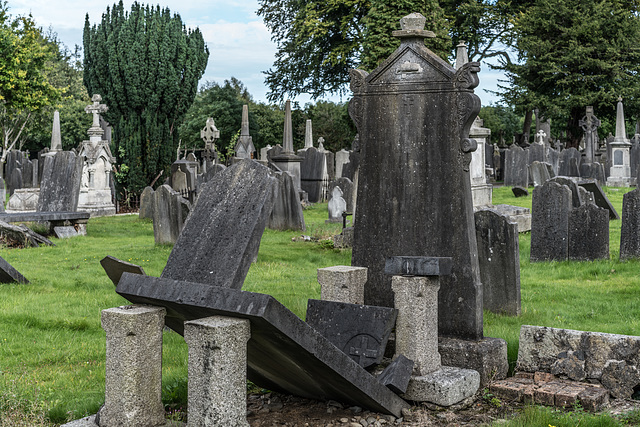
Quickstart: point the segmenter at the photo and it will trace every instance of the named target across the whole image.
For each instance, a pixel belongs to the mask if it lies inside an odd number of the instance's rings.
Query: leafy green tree
[[[614,113],[617,98],[621,95],[625,98],[625,111],[637,113],[640,106],[640,83],[637,78],[640,71],[640,38],[639,5],[636,1],[616,0],[603,0],[595,2],[583,2],[579,0],[539,0],[515,20],[514,26],[518,63],[502,62],[502,68],[506,73],[508,84],[500,86],[502,98],[511,105],[518,105],[528,111],[538,107],[545,116],[566,124],[566,135],[568,146],[577,146],[583,134],[577,123],[584,114],[586,105],[593,105],[597,116],[602,117]]]
[[[25,127],[34,113],[56,101],[59,97],[59,91],[49,83],[46,73],[47,62],[53,57],[53,52],[47,44],[42,42],[42,34],[30,15],[13,18],[9,15],[7,2],[0,2],[0,67],[0,127],[2,131],[2,146],[3,150],[0,162],[4,163],[8,153],[19,142]]]
[[[436,34],[436,38],[426,40],[427,47],[435,53],[439,54],[443,59],[447,59],[451,52],[451,41],[448,35],[448,24],[445,18],[445,12],[440,6],[437,0],[414,1],[410,0],[372,0],[370,8],[364,20],[365,28],[365,37],[363,43],[363,53],[360,66],[366,70],[370,71],[374,69],[384,60],[394,52],[400,44],[400,40],[392,35],[393,30],[400,30],[399,19],[413,12],[419,12],[427,18],[426,29],[432,31]]]
[[[483,121],[483,127],[491,129],[491,143],[499,143],[502,141],[507,144],[511,144],[513,136],[522,128],[522,124],[523,118],[517,114],[511,107],[500,104],[495,105],[483,106],[480,111],[479,116]]]
[[[356,133],[355,125],[349,116],[347,103],[336,103],[328,101],[319,101],[314,104],[307,104],[305,108],[308,118],[312,120],[314,144],[317,148],[317,139],[322,136],[325,140],[323,144],[325,148],[330,151],[336,152],[342,149],[350,149],[354,137]]]
[[[152,181],[161,169],[167,169],[175,158],[179,140],[178,129],[196,95],[198,82],[205,70],[209,53],[199,29],[187,30],[178,14],[172,14],[168,8],[144,6],[134,1],[130,12],[125,12],[122,0],[103,14],[99,25],[90,26],[88,14],[86,18],[83,38],[84,48],[84,82],[89,94],[101,94],[109,109],[104,118],[113,126],[114,153],[127,172],[120,183],[128,192],[138,192]]]

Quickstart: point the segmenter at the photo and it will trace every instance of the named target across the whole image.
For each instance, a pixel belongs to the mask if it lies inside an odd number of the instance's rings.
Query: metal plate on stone
[[[141,266],[121,260],[112,256],[107,256],[101,260],[100,263],[108,277],[112,281],[114,285],[117,285],[123,273],[126,272],[134,274],[146,275],[146,274]]]
[[[360,365],[365,368],[381,363],[389,336],[394,326],[397,315],[397,310],[392,308],[309,299],[305,321]]]
[[[405,401],[381,384],[370,374],[316,331],[281,304],[272,296],[203,284],[124,273],[115,291],[131,302],[161,306],[167,309],[166,324],[182,335],[185,321],[217,315],[249,319],[251,323],[251,337],[247,345],[247,378],[257,385],[271,390],[285,392],[317,400],[334,400],[362,407],[375,412],[389,413],[399,417],[403,408],[410,407]]]

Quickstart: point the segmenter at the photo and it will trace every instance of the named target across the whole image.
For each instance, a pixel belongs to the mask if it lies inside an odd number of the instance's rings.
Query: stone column
[[[441,359],[438,349],[438,291],[440,287],[438,276],[423,277],[417,276],[398,276],[392,276],[392,289],[394,293],[394,305],[398,312],[396,323],[396,352],[395,357],[402,355],[414,361],[413,375],[425,375],[441,368]]]
[[[106,331],[106,358],[105,403],[100,412],[100,426],[108,426],[153,427],[165,424],[164,409],[161,399],[162,357],[162,333],[166,309],[157,307],[137,305],[133,305],[102,310],[102,328]]]
[[[250,337],[250,320],[219,316],[211,317],[185,322],[184,337],[189,347],[188,376],[188,427],[228,426],[232,427],[249,425],[246,419],[246,388],[247,342]]]
[[[328,301],[332,301],[355,304],[364,304],[364,288],[367,278],[367,267],[333,266],[333,267],[321,268],[317,269],[317,279],[321,286],[321,300]]]

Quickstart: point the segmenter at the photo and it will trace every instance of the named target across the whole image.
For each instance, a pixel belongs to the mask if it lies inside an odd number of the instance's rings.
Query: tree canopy
[[[168,8],[145,6],[134,1],[130,12],[125,12],[122,1],[107,9],[98,25],[91,26],[86,15],[83,39],[84,47],[84,83],[90,95],[99,93],[110,110],[103,116],[113,127],[114,152],[120,165],[125,165],[126,174],[119,183],[129,191],[138,192],[152,181],[160,170],[168,168],[174,159],[179,140],[178,129],[196,95],[198,82],[203,74],[207,64],[209,53],[199,29],[187,30],[178,14],[172,14]]]
[[[7,2],[0,2],[0,64],[0,125],[2,129],[2,144],[3,152],[0,161],[4,163],[8,151],[12,149],[19,140],[25,127],[33,113],[54,102],[59,98],[60,92],[48,82],[46,72],[47,62],[53,58],[54,53],[50,46],[43,42],[42,32],[36,26],[31,16],[20,16],[14,19],[9,15]]]
[[[577,146],[582,135],[577,122],[584,116],[586,105],[593,105],[597,116],[605,116],[614,112],[617,98],[623,95],[626,111],[637,111],[640,104],[640,85],[638,78],[640,67],[640,23],[638,19],[639,8],[637,1],[615,0],[603,0],[591,2],[583,2],[579,0],[539,0],[514,20],[514,39],[518,62],[502,62],[502,69],[506,72],[507,84],[501,86],[503,100],[529,110],[539,108],[546,117],[566,123],[567,141],[569,146]]]

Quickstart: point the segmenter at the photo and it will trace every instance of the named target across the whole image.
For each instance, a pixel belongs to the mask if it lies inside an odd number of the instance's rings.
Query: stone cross
[[[93,119],[92,126],[88,129],[88,134],[92,142],[100,141],[104,131],[100,126],[99,121],[100,117],[100,113],[104,113],[108,111],[108,107],[104,104],[100,104],[100,101],[102,101],[102,97],[98,94],[94,94],[91,99],[92,100],[92,104],[85,107],[85,112],[93,114]]]
[[[321,136],[318,140],[318,150],[321,151],[325,151],[323,144],[325,141],[326,140],[322,137]]]
[[[585,154],[587,163],[593,163],[594,159],[594,153],[595,149],[594,144],[595,141],[594,134],[600,126],[601,122],[593,113],[593,106],[586,106],[586,115],[579,121],[579,125],[585,133]]]
[[[538,139],[538,144],[544,144],[544,139],[547,135],[546,134],[543,130],[539,130],[536,135]]]
[[[214,151],[215,153],[215,141],[220,138],[220,131],[216,128],[215,123],[213,118],[209,117],[206,122],[205,127],[201,131],[201,138],[205,143],[205,152],[203,153],[203,157],[210,162],[215,158]]]

